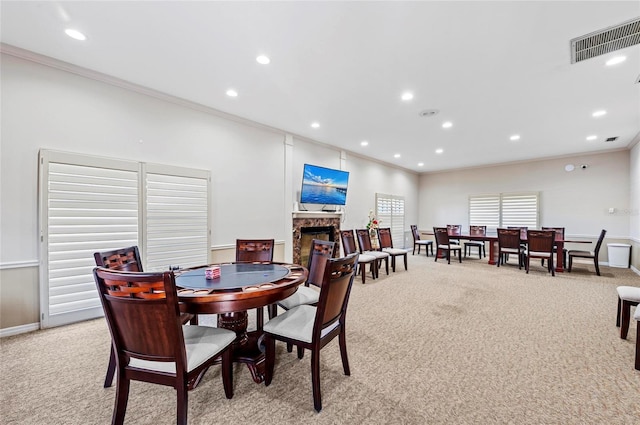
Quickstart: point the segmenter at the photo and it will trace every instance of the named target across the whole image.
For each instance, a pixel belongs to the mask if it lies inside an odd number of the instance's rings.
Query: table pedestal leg
[[[236,339],[232,344],[234,361],[246,364],[250,371],[254,382],[259,383],[263,382],[264,378],[265,358],[258,345],[258,340],[262,332],[260,331],[247,332],[248,322],[248,314],[246,310],[240,312],[226,313],[218,315],[218,327],[233,330],[236,334]]]
[[[498,261],[498,256],[499,252],[498,241],[489,241],[489,257],[488,264],[492,265],[496,265]]]

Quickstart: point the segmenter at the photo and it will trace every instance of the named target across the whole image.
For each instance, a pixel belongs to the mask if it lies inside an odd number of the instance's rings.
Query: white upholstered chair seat
[[[463,248],[459,245],[455,244],[440,244],[439,246],[438,244],[438,249],[444,249],[457,250]]]
[[[376,259],[385,259],[389,257],[389,253],[380,251],[364,251],[361,255],[357,262],[361,263],[362,262],[360,258],[364,255],[368,255],[372,256]]]
[[[636,302],[640,302],[640,287],[623,286],[619,286],[615,289],[617,289],[618,297],[623,300],[631,301]]]
[[[408,253],[409,250],[396,248],[383,248],[382,252],[385,252],[391,255],[403,255],[407,253]]]
[[[543,256],[549,258],[552,256],[552,253],[548,252],[533,251],[529,251],[529,255],[538,257],[542,257]]]
[[[317,307],[308,305],[300,305],[291,309],[267,322],[264,326],[264,331],[269,333],[310,343],[312,342],[312,335]],[[324,336],[339,325],[339,321],[337,321],[321,331],[321,336]]]
[[[506,253],[511,254],[511,253],[515,254],[519,254],[523,252],[522,248],[508,248],[504,247],[506,248],[500,248],[500,252],[502,253]]]
[[[300,285],[295,293],[283,300],[278,302],[278,304],[285,309],[288,310],[296,306],[304,304],[316,304],[319,300],[319,290],[313,288],[305,285]]]
[[[235,332],[225,329],[205,326],[186,325],[182,326],[187,358],[187,372],[191,371],[199,366],[207,360],[224,350],[229,344],[235,340],[236,336]],[[162,362],[143,360],[131,357],[129,366],[144,369],[176,374],[175,362]]]
[[[372,255],[368,254],[359,254],[358,261],[359,264],[366,263],[370,263],[376,260],[376,257]]]

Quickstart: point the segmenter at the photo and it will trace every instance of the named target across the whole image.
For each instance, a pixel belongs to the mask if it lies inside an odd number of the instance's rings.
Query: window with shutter
[[[40,183],[40,213],[41,247],[40,286],[41,326],[45,328],[103,316],[92,273],[95,266],[93,253],[112,250],[133,245],[139,245],[145,270],[166,270],[170,265],[185,267],[208,263],[209,241],[209,172],[175,167],[41,150],[39,163]]]
[[[404,248],[404,223],[405,215],[404,202],[404,197],[393,195],[380,194],[376,193],[376,216],[381,222],[379,227],[387,227],[391,228],[391,234],[393,243],[395,248]]]
[[[538,228],[539,222],[539,192],[527,192],[525,193],[493,194],[485,195],[473,195],[469,197],[469,221],[470,225],[486,225],[488,229],[494,230],[498,227],[519,226],[525,226],[531,228]]]

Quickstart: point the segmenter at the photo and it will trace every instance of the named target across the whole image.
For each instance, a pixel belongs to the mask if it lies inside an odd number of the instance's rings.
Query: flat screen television
[[[302,184],[300,195],[300,204],[346,205],[346,201],[349,172],[312,165],[308,164],[304,164]]]

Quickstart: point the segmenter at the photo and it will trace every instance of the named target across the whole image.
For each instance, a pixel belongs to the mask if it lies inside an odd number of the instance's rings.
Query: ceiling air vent
[[[613,142],[617,140],[619,138],[617,137],[609,137],[605,139],[605,142]]]
[[[575,38],[570,41],[571,49],[571,63],[575,63],[635,45],[640,43],[640,18],[635,18],[620,24],[579,37]]]

